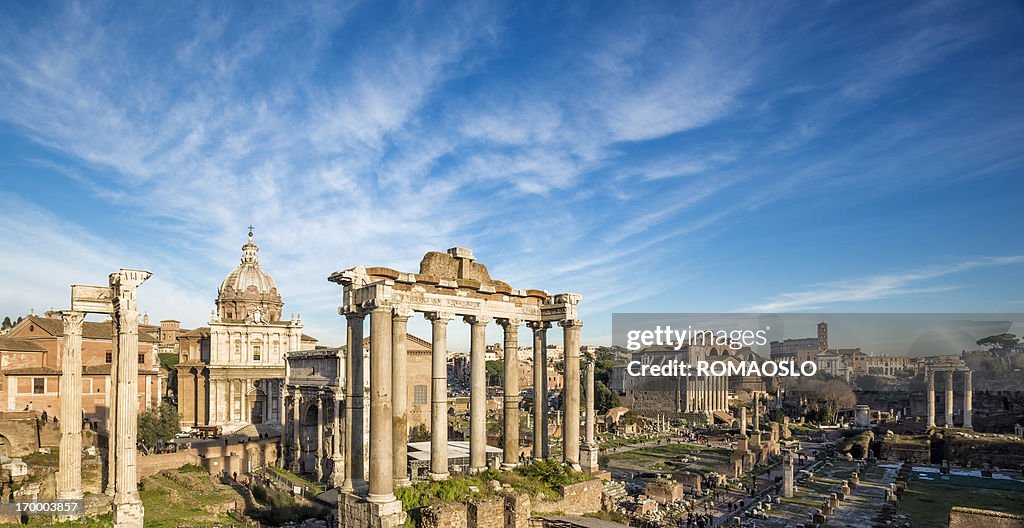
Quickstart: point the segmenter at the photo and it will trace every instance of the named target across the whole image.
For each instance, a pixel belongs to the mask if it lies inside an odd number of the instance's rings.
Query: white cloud
[[[744,307],[738,311],[745,312],[781,312],[819,309],[830,304],[871,301],[909,295],[943,292],[953,290],[956,286],[942,285],[929,286],[920,284],[931,280],[974,269],[1024,263],[1024,256],[1006,256],[1004,257],[988,257],[964,261],[948,265],[927,267],[909,271],[850,279],[818,285],[815,289],[779,294],[776,300]]]

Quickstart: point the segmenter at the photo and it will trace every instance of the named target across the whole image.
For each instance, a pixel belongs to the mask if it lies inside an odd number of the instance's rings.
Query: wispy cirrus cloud
[[[816,285],[814,289],[778,294],[776,300],[746,306],[740,309],[741,312],[776,312],[801,311],[821,309],[831,304],[839,303],[864,302],[903,296],[945,292],[958,287],[953,285],[927,285],[928,281],[975,269],[1019,264],[1024,263],[1024,256],[1003,256],[979,258],[942,266],[930,266],[904,272],[891,273],[844,280]]]

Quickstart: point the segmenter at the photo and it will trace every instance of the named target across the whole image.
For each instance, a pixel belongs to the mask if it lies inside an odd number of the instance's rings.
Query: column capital
[[[510,328],[516,328],[524,322],[520,319],[508,318],[497,318],[496,320],[497,324],[507,329]]]
[[[411,318],[415,311],[411,309],[402,307],[395,307],[393,314],[393,320],[397,321],[402,320],[407,321]]]
[[[536,332],[542,331],[551,328],[551,323],[546,321],[527,321],[527,326]]]
[[[339,306],[338,311],[339,315],[343,316],[349,320],[360,320],[365,318],[366,314],[364,310],[355,307],[347,306]]]
[[[558,325],[564,328],[579,327],[583,327],[583,322],[579,319],[570,319],[566,320],[558,321]]]
[[[83,312],[71,310],[66,310],[61,312],[65,336],[69,333],[81,334],[82,325],[86,314]]]
[[[444,312],[425,312],[424,315],[426,319],[436,324],[446,324],[456,316],[452,313]]]
[[[468,324],[473,325],[485,325],[490,324],[494,320],[492,317],[486,316],[467,315],[463,317],[463,321]]]
[[[374,298],[365,302],[363,308],[372,315],[373,314],[392,311],[394,307],[390,301],[378,298]]]

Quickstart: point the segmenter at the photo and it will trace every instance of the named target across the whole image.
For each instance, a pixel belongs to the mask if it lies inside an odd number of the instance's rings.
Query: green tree
[[[158,409],[150,409],[138,415],[137,432],[137,441],[140,448],[147,453],[156,447],[158,443],[170,441],[176,433],[180,431],[180,418],[175,407],[163,403]]]
[[[11,328],[14,326],[9,316],[6,316],[3,320],[2,324],[0,324],[0,330],[6,330]]]
[[[597,411],[602,414],[606,413],[612,408],[620,406],[620,401],[618,395],[612,391],[601,381],[595,381],[595,406]]]
[[[485,366],[488,383],[488,385],[500,385],[503,378],[503,374],[504,364],[503,360],[493,360],[491,361],[487,361]]]

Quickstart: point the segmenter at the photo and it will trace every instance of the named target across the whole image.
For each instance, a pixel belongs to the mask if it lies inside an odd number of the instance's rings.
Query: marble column
[[[370,425],[369,490],[367,500],[376,504],[395,502],[392,451],[393,444],[392,397],[392,307],[380,301],[375,301],[376,305],[370,310]]]
[[[249,382],[245,379],[239,379],[240,391],[240,421],[244,423],[250,423],[250,411],[247,399],[247,392],[249,388]]]
[[[225,380],[227,387],[227,413],[226,422],[230,423],[234,421],[234,380],[230,379]]]
[[[759,399],[759,393],[755,391],[753,394],[753,407],[754,413],[753,428],[754,432],[760,432],[760,415],[759,408],[760,410]]]
[[[564,359],[565,357],[563,399],[564,404],[563,445],[563,461],[580,470],[580,332],[583,322],[579,320],[566,320],[558,323],[563,327]]]
[[[290,396],[284,386],[280,386],[280,401],[283,408],[282,411],[281,445],[282,467],[287,469],[291,467],[291,459],[294,455],[290,451],[292,445],[291,438],[291,426],[285,417],[290,416]]]
[[[945,427],[953,427],[954,404],[953,377],[953,371],[946,371],[946,383],[947,385],[945,403]]]
[[[519,459],[519,403],[520,399],[519,388],[518,333],[520,321],[512,319],[503,319],[498,321],[504,330],[504,369],[503,406],[503,456],[502,469],[507,470],[517,467]]]
[[[365,386],[363,333],[364,313],[351,311],[345,314],[347,322],[346,368],[347,390],[345,419],[347,432],[345,454],[345,475],[342,490],[350,491],[363,484],[365,471],[364,419],[364,390]]]
[[[747,432],[746,415],[746,407],[741,405],[739,414],[740,426],[740,436],[746,436]]]
[[[449,477],[448,464],[448,429],[447,410],[448,406],[447,391],[447,326],[453,315],[445,313],[429,313],[426,318],[432,322],[431,375],[432,381],[431,396],[430,461],[429,478],[436,481],[445,480]]]
[[[323,397],[323,393],[318,393],[316,397],[317,423],[316,441],[314,455],[314,460],[315,466],[314,473],[316,482],[321,482],[323,479],[323,457],[324,443],[323,434],[325,423],[324,414]]]
[[[392,354],[393,358],[392,377],[393,448],[393,464],[395,487],[409,487],[411,483],[408,472],[408,457],[407,453],[408,435],[408,401],[407,360],[407,323],[412,314],[411,310],[396,309],[392,319]]]
[[[62,315],[63,325],[63,343],[61,359],[62,372],[59,383],[60,409],[60,433],[59,468],[57,474],[57,487],[56,491],[58,499],[78,499],[83,497],[81,478],[82,434],[82,329],[85,313],[76,311],[63,311]]]
[[[470,366],[470,473],[477,473],[486,470],[486,370],[485,359],[486,337],[486,327],[490,320],[486,318],[467,316],[463,319],[471,325]]]
[[[114,455],[115,461],[115,488],[112,508],[115,528],[143,528],[144,507],[138,492],[137,462],[138,372],[138,336],[137,288],[152,275],[149,271],[131,270],[122,270],[109,276],[113,297],[113,319],[116,331],[119,351],[116,368],[118,372],[116,395],[118,413],[115,415],[114,434],[119,438]]]
[[[964,404],[963,427],[967,429],[972,429],[973,399],[973,387],[972,378],[973,372],[967,369],[964,373]]]
[[[926,371],[927,385],[927,427],[936,427],[935,418],[935,385],[934,372],[930,370]]]
[[[550,322],[544,322],[544,330],[541,332],[540,337],[542,372],[541,394],[543,395],[541,409],[542,422],[541,433],[542,457],[546,459],[550,457],[549,429],[548,424],[548,418],[550,411],[548,405],[548,382],[547,369],[548,365],[547,346],[547,329],[551,327]]]
[[[788,498],[792,498],[794,495],[794,456],[791,452],[784,455],[783,469],[784,467],[783,480],[783,497]]]
[[[292,442],[294,455],[292,460],[290,471],[297,474],[302,471],[302,459],[303,457],[301,436],[302,430],[301,424],[302,420],[301,403],[302,405],[302,395],[300,389],[295,389],[293,393],[292,402],[293,407],[292,411],[293,415]]]
[[[539,459],[544,457],[544,449],[545,441],[543,432],[546,427],[546,392],[544,388],[546,377],[546,362],[544,356],[543,334],[546,330],[546,322],[534,321],[528,324],[533,331],[533,423],[533,457]]]
[[[598,452],[595,435],[596,417],[595,402],[595,358],[587,357],[584,361],[585,420],[584,444],[581,450],[580,461],[582,469],[589,472],[594,472],[598,470]]]
[[[333,423],[332,440],[332,462],[331,485],[335,487],[342,486],[344,479],[344,463],[345,455],[343,451],[344,443],[342,439],[344,436],[344,422],[342,418],[344,411],[344,400],[340,387],[334,393]]]
[[[595,377],[595,358],[588,358],[585,362],[585,372],[584,376],[585,382],[584,388],[585,394],[585,442],[588,446],[592,446],[596,445],[595,438],[596,416]]]

